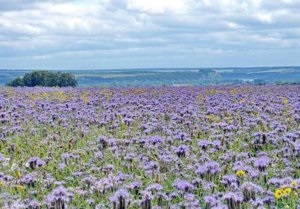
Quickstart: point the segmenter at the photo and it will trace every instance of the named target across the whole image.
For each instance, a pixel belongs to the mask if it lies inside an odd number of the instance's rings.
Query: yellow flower
[[[25,190],[24,186],[20,185],[17,185],[17,191],[19,192],[23,192]]]
[[[294,182],[291,182],[290,186],[292,187],[296,187],[297,186],[297,182],[296,181],[292,181]]]
[[[4,181],[0,181],[0,187],[4,187],[5,186],[5,182]]]
[[[298,197],[298,194],[295,190],[292,194],[293,197]]]
[[[288,187],[283,189],[282,190],[283,195],[287,196],[291,194],[292,190],[292,189]]]
[[[276,199],[280,199],[281,198],[283,194],[282,195],[282,190],[280,189],[276,189],[274,193],[274,195]]]
[[[238,170],[236,173],[237,176],[241,178],[246,174],[244,170]]]
[[[18,170],[16,174],[19,179],[22,175],[23,174],[19,171]]]

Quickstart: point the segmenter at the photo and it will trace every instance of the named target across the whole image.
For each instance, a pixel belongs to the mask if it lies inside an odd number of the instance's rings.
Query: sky
[[[0,0],[0,69],[111,69],[134,68],[229,67],[262,66],[293,66],[300,65],[300,0]]]

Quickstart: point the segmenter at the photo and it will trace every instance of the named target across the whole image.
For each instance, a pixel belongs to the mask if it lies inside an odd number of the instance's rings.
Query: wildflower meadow
[[[77,88],[8,88],[4,87],[0,89],[0,208],[11,209],[17,208],[32,209],[84,209],[88,208],[109,209],[251,209],[300,208],[300,85],[283,85],[249,86],[200,87],[191,87]]]

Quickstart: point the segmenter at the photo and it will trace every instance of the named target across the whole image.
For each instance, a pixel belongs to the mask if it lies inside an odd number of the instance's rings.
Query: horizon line
[[[17,71],[103,71],[122,70],[171,70],[188,69],[192,70],[211,69],[244,69],[263,68],[299,68],[300,66],[300,65],[286,65],[288,66],[282,65],[284,66],[279,65],[275,65],[273,66],[251,66],[235,67],[231,66],[227,67],[154,67],[156,68],[147,67],[137,68],[139,67],[131,68],[115,68],[95,69],[60,69],[62,70],[54,69],[44,69],[40,68],[27,69],[29,68],[23,69],[1,68],[0,67],[0,71],[6,70]]]

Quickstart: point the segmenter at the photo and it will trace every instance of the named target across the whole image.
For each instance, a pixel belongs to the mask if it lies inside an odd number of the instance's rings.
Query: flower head
[[[117,190],[114,195],[112,195],[109,199],[113,206],[113,208],[123,209],[128,207],[128,206],[130,202],[130,195],[126,189],[120,188],[122,189]]]
[[[174,186],[179,190],[186,192],[191,191],[195,188],[194,187],[192,184],[185,180],[179,179],[175,180],[175,181],[173,185]]]
[[[27,162],[27,163],[31,169],[35,169],[37,167],[41,167],[45,165],[46,164],[45,161],[44,161],[37,157],[31,157]]]
[[[282,190],[280,189],[276,189],[274,193],[274,197],[277,199],[280,199],[283,195]]]
[[[64,205],[65,208],[65,203],[69,203],[71,200],[73,196],[73,194],[67,190],[67,189],[62,186],[60,186],[52,190],[52,191],[46,198],[46,203],[51,206],[59,204],[60,205]]]
[[[246,173],[245,172],[244,170],[238,170],[236,173],[236,175],[240,178],[244,177]]]

